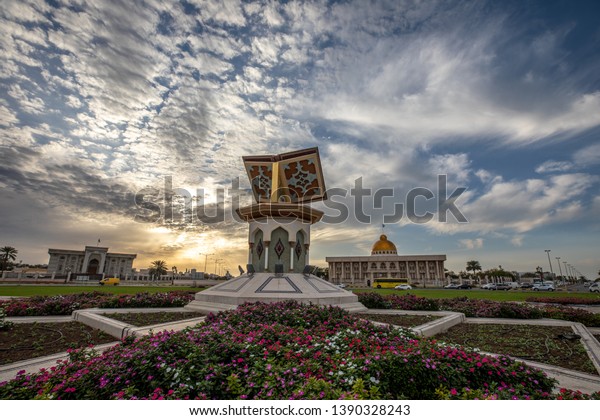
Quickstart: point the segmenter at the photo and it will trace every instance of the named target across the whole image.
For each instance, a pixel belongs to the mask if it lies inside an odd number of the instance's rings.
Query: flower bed
[[[493,358],[459,347],[443,345],[429,339],[419,339],[405,330],[377,326],[335,307],[305,306],[293,301],[271,304],[255,303],[242,305],[236,310],[208,316],[205,322],[182,332],[164,332],[137,339],[130,338],[100,355],[83,351],[72,352],[70,359],[49,370],[33,375],[20,374],[15,380],[0,385],[0,399],[15,398],[90,399],[336,399],[340,398],[361,399],[519,398],[561,398],[551,393],[555,382],[539,371],[505,357]],[[564,395],[569,398],[588,398],[565,390]]]
[[[480,299],[471,299],[464,297],[448,299],[430,299],[409,294],[401,295],[382,295],[375,293],[359,293],[359,301],[368,308],[373,309],[420,310],[444,310],[464,313],[468,317],[506,318],[521,319],[532,319],[549,318],[580,322],[589,327],[600,327],[600,314],[595,314],[581,309],[554,305],[534,306],[520,303],[502,302]]]
[[[98,307],[103,308],[141,308],[164,307],[181,307],[193,300],[194,296],[192,292],[180,291],[173,291],[166,293],[138,293],[134,295],[117,295],[99,292],[89,292],[74,294],[51,296],[36,296],[24,299],[0,301],[0,306],[7,316],[36,316],[69,315],[76,310]]]
[[[571,304],[578,305],[600,305],[600,298],[596,297],[585,298],[577,297],[529,297],[525,300],[528,302],[541,303],[560,304],[567,305]]]

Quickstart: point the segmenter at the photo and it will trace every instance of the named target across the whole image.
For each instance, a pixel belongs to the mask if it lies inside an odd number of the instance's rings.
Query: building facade
[[[335,284],[343,284],[356,287],[370,287],[377,278],[408,278],[410,283],[417,284],[421,286],[438,286],[445,283],[444,264],[447,255],[414,255],[408,256],[398,255],[396,247],[392,242],[388,240],[386,235],[381,235],[379,240],[374,244],[370,256],[325,257],[329,267],[329,281]]]
[[[58,275],[72,274],[103,275],[109,277],[122,277],[131,275],[133,262],[138,254],[109,253],[107,247],[87,246],[83,251],[58,249],[49,249],[48,252],[50,256],[48,266],[48,273],[52,273]]]

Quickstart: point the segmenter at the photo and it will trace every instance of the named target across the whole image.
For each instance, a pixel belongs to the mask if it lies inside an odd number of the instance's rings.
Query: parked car
[[[112,285],[116,286],[120,284],[120,279],[118,278],[106,278],[102,280],[98,283],[102,286],[107,285]]]
[[[588,290],[591,292],[600,293],[600,283],[597,282],[590,285]]]
[[[457,286],[458,289],[470,289],[473,287],[469,284],[464,283]]]
[[[531,283],[526,282],[521,284],[521,289],[529,289],[533,287],[533,284]]]
[[[496,290],[509,290],[513,287],[510,284],[506,283],[499,283],[497,284],[496,285]]]
[[[553,285],[551,284],[539,283],[535,283],[532,288],[535,291],[554,291],[555,289]]]
[[[460,285],[456,284],[450,283],[452,284],[449,284],[443,287],[446,289],[458,289]]]
[[[402,284],[400,285],[395,286],[396,291],[397,290],[412,290],[412,286],[404,284]]]
[[[496,284],[492,283],[488,283],[481,286],[481,289],[490,290],[497,290],[497,288]]]
[[[347,287],[345,284],[339,284],[338,287],[344,289]]]

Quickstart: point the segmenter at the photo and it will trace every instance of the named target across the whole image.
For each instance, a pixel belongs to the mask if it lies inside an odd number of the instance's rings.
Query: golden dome
[[[397,254],[396,246],[392,242],[388,240],[386,235],[382,234],[377,242],[373,246],[371,255],[384,254]]]

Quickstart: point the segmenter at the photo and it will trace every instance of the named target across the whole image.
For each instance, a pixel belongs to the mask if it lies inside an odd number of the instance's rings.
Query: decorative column
[[[290,272],[293,272],[294,270],[294,257],[295,241],[289,241],[290,249]]]
[[[359,263],[358,277],[361,282],[362,280],[364,284],[362,285],[366,286],[366,282],[364,280],[362,272],[362,261],[359,261],[358,265]]]
[[[310,260],[309,259],[309,250],[310,244],[306,243],[305,245],[304,243],[305,251],[305,264],[307,264],[308,265]]]
[[[102,253],[101,259],[100,263],[99,268],[100,273],[96,273],[99,274],[104,274],[104,269],[106,261],[106,253]]]
[[[82,266],[82,268],[81,272],[87,273],[88,272],[88,268],[90,256],[90,252],[86,250]]]
[[[269,249],[270,241],[264,241],[265,247],[265,262],[264,271],[268,271],[269,263]]]

